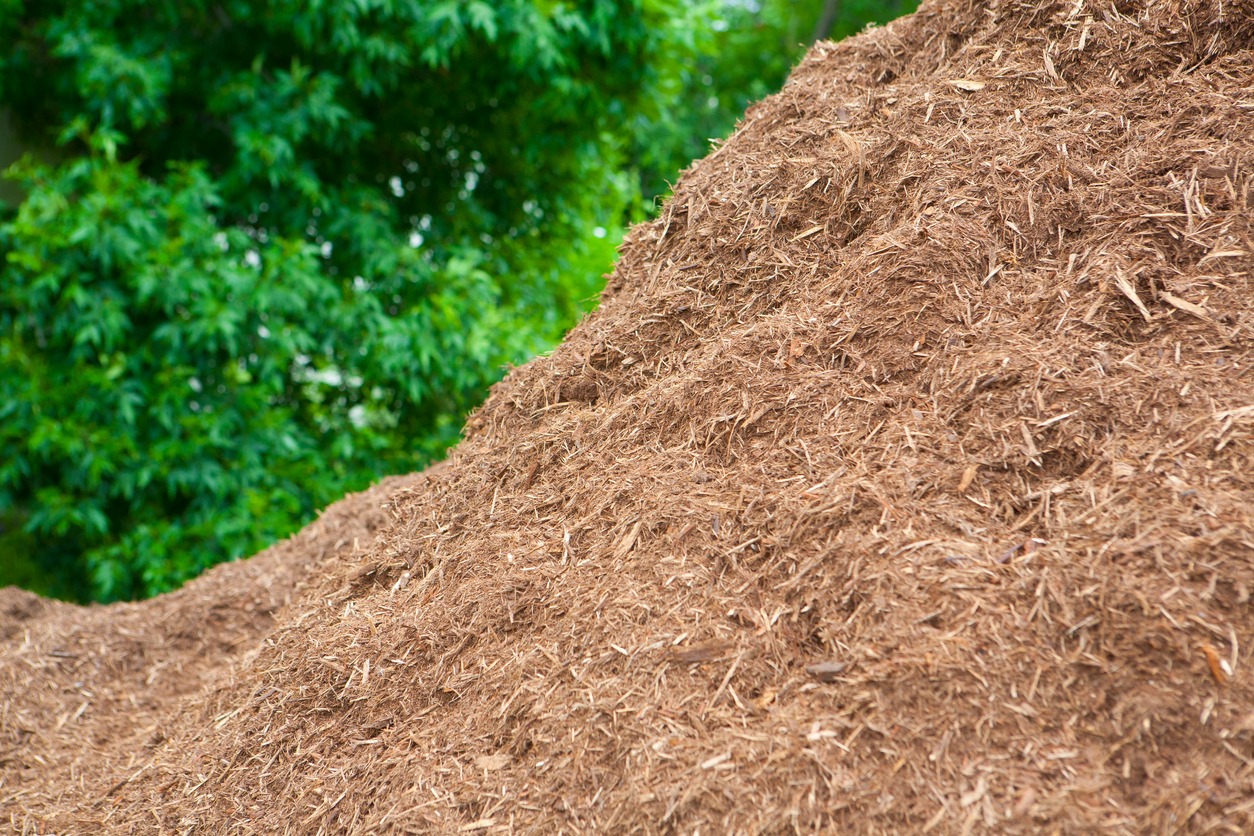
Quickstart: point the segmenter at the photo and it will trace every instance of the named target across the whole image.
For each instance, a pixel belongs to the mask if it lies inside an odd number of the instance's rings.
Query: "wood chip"
[[[822,682],[832,682],[837,681],[842,673],[846,670],[847,664],[843,662],[831,660],[806,666],[806,671],[812,676]]]

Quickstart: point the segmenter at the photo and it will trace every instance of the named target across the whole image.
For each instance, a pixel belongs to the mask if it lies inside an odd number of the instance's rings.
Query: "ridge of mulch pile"
[[[1254,829],[1254,279],[1254,3],[1234,2],[939,3],[889,26],[812,50],[780,93],[751,108],[734,136],[685,174],[658,220],[631,231],[600,308],[552,354],[513,372],[492,394],[445,467],[406,486],[386,485],[345,505],[263,560],[221,568],[182,591],[147,603],[83,610],[12,592],[0,595],[0,812],[17,832],[864,832],[1249,832]]]

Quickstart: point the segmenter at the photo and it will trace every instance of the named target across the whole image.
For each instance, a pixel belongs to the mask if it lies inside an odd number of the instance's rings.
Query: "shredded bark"
[[[781,92],[750,109],[734,136],[686,173],[656,221],[632,230],[600,306],[553,354],[513,371],[469,422],[466,439],[440,470],[348,499],[296,538],[251,561],[220,568],[175,594],[140,604],[79,609],[11,591],[0,594],[0,808],[16,832],[651,832],[1254,832],[1254,616],[1249,601],[1254,575],[1254,2],[938,2],[899,22],[810,52]]]

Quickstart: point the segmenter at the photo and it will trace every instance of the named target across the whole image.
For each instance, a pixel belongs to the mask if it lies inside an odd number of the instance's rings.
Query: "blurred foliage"
[[[746,103],[777,88],[833,3],[496,0],[417,2],[402,0],[0,0],[0,106],[33,151],[5,173],[26,197],[0,214],[0,579],[68,597],[132,598],[171,589],[214,563],[252,553],[309,520],[318,507],[385,474],[419,469],[456,441],[463,418],[507,366],[548,348],[592,304],[622,231],[712,138],[726,134]],[[844,1],[833,25],[837,35],[908,9]]]

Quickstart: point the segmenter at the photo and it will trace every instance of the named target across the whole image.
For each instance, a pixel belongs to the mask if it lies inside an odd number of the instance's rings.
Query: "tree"
[[[31,145],[61,147],[61,164],[20,163],[13,171],[28,196],[0,221],[0,514],[21,519],[47,565],[90,577],[90,594],[101,599],[132,597],[171,588],[214,562],[250,553],[309,517],[318,506],[385,473],[419,468],[456,439],[462,417],[504,367],[550,345],[593,299],[632,189],[617,170],[624,143],[617,129],[639,106],[656,55],[672,54],[693,22],[654,0],[598,0],[571,5],[532,0],[413,3],[402,0],[209,0],[156,4],[143,0],[0,0],[0,103]]]

